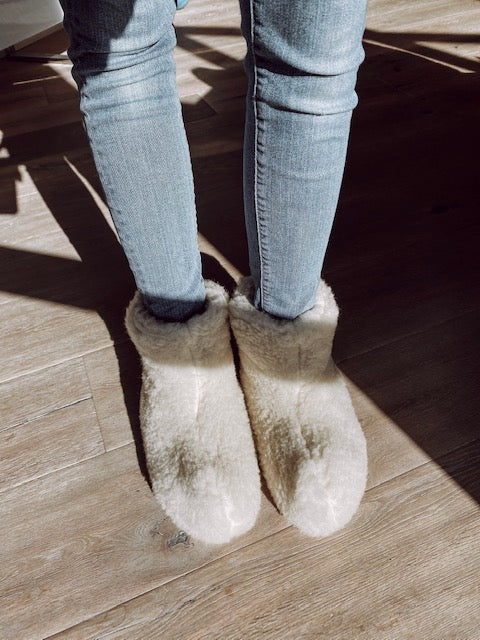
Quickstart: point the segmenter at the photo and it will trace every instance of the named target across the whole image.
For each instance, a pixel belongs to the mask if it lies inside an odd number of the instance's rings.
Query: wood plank
[[[77,93],[76,84],[74,88],[70,82],[67,82],[65,78],[66,74],[65,73],[42,83],[46,98],[49,103],[55,103],[67,101],[77,97]],[[58,64],[54,69],[58,70]],[[71,65],[67,68],[71,69]]]
[[[39,417],[17,426],[0,431],[0,492],[37,479],[43,476],[101,454],[105,451],[92,399],[87,399],[70,406],[57,409],[48,415]]]
[[[244,125],[243,126],[244,119],[243,108],[239,109],[219,114],[206,120],[189,123],[186,128],[190,147],[191,157],[195,158],[211,156],[223,154],[242,149],[243,145]]]
[[[21,113],[13,113],[1,123],[1,127],[4,131],[7,139],[16,136],[40,131],[51,126],[54,121],[58,126],[81,122],[81,116],[78,107],[78,99],[75,93],[72,92],[71,99],[53,103],[48,103],[43,106],[33,106],[23,109]]]
[[[40,46],[43,51],[50,53],[59,54],[65,52],[69,44],[69,40],[67,35],[63,28],[57,28],[54,32],[43,38],[41,42],[35,42],[25,46],[20,49],[22,53],[34,53],[38,51]]]
[[[26,163],[35,158],[40,158],[47,155],[60,154],[78,149],[85,149],[88,145],[88,140],[78,113],[76,117],[70,119],[60,118],[57,125],[51,127],[51,123],[55,121],[55,112],[52,112],[50,122],[45,122],[36,129],[29,129],[25,131],[19,131],[19,127],[15,127],[15,133],[9,132],[10,125],[6,124],[4,144],[8,148],[11,161],[19,163]],[[34,121],[37,117],[37,112],[32,112],[31,117]],[[76,104],[73,111],[78,112],[78,105]],[[22,115],[28,118],[28,113]]]
[[[0,175],[1,179],[0,186],[0,193],[1,197],[0,204],[0,219],[4,221],[6,215],[12,215],[16,214],[18,209],[16,188],[17,183],[20,179],[20,173],[18,167],[15,165],[7,165],[0,168]]]
[[[218,49],[206,47],[202,50],[197,52],[188,50],[184,51],[181,57],[176,56],[178,61],[177,80],[178,89],[181,96],[195,92],[207,99],[209,103],[215,106],[215,102],[225,101],[246,93],[246,78],[243,68],[243,61],[247,46],[236,38],[233,43]]]
[[[93,309],[75,307],[69,304],[54,303],[38,299],[14,298],[0,306],[4,328],[2,339],[2,362],[0,366],[0,382],[61,363],[112,344],[114,335],[118,340],[126,339],[123,323],[124,310],[129,296],[124,299],[106,295],[104,302]]]
[[[112,344],[112,339],[125,340],[123,321],[125,309],[134,292],[133,280],[124,255],[110,226],[91,194],[63,158],[48,156],[28,164],[29,179],[19,185],[20,198],[17,217],[1,221],[7,246],[0,247],[0,256],[3,266],[0,286],[3,327],[1,381],[46,367]],[[69,154],[73,162],[98,189],[90,155],[83,150],[77,155]]]
[[[454,229],[477,223],[479,196],[476,186],[476,166],[474,160],[480,136],[474,127],[480,84],[476,76],[467,76],[445,71],[437,83],[423,80],[432,74],[432,64],[425,64],[421,72],[419,63],[405,63],[405,56],[379,56],[375,61],[367,60],[360,75],[360,103],[354,115],[349,155],[342,197],[331,244],[335,249],[340,243],[345,262],[360,260],[370,248],[390,249],[404,238],[414,241],[422,238],[428,250],[429,233],[438,238]],[[372,84],[372,78],[380,78],[384,89]],[[472,132],[468,137],[463,134],[466,129]],[[386,64],[390,72],[385,79]],[[365,135],[369,131],[375,131],[375,135]]]
[[[355,410],[367,440],[368,464],[368,472],[367,487],[371,488],[379,485],[405,473],[427,462],[431,459],[427,452],[405,431],[395,418],[388,414],[385,406],[379,406],[350,379],[346,378],[346,380]],[[445,452],[450,451],[454,446],[448,441],[443,443]],[[392,397],[395,393],[395,388],[390,388]]]
[[[35,185],[24,166],[6,163],[0,169],[0,196],[1,200],[0,211],[0,226],[2,237],[2,244],[10,247],[22,242],[23,237],[31,238],[38,235],[38,228],[36,216],[42,215],[42,229],[45,235],[58,229],[51,217],[48,213]],[[15,219],[9,215],[15,215]],[[22,219],[19,225],[20,216]]]
[[[138,354],[130,341],[112,346],[93,352],[84,356],[85,365],[100,427],[105,445],[107,451],[131,442],[135,438],[140,441],[138,416],[139,412],[139,401],[141,381],[141,367]]]
[[[182,96],[182,112],[184,123],[200,120],[214,116],[216,112],[197,94],[192,95],[188,95]]]
[[[47,64],[43,64],[12,60],[5,58],[1,58],[0,63],[2,72],[1,79],[2,83],[1,85],[4,90],[15,91],[18,86],[25,85],[34,85],[40,82],[46,81],[50,78],[57,78],[59,75],[51,63]]]
[[[364,35],[364,42],[367,46],[367,51],[373,47],[378,47],[378,50],[391,55],[395,53],[405,56],[414,63],[419,64],[419,76],[422,76],[421,69],[429,61],[433,77],[428,80],[433,81],[437,72],[441,74],[446,68],[464,74],[475,73],[477,61],[479,45],[475,35],[467,33],[447,34],[442,28],[439,33],[415,32],[391,32],[366,28]],[[392,78],[386,78],[387,82]]]
[[[65,151],[65,155],[44,155],[33,160],[27,147],[20,153],[25,154],[26,165],[16,166],[14,159],[0,169],[0,196],[3,200],[14,189],[15,206],[10,212],[16,214],[14,218],[0,217],[0,229],[3,244],[13,247],[38,249],[30,241],[39,243],[43,237],[60,230],[66,235],[75,232],[75,242],[81,239],[88,233],[103,236],[103,242],[109,241],[111,247],[116,246],[110,233],[102,220],[103,212],[92,198],[91,192],[79,178],[79,173],[94,192],[100,195],[101,189],[90,152],[86,149]],[[57,252],[66,257],[79,257],[79,251],[75,251],[67,237],[57,238]],[[56,252],[48,246],[45,252]]]
[[[354,522],[338,534],[323,540],[308,539],[291,527],[221,559],[55,636],[55,640],[89,640],[107,638],[118,640],[145,640],[182,638],[275,639],[313,638],[337,640],[354,637],[359,640],[390,640],[394,638],[421,638],[425,640],[477,640],[480,622],[479,585],[480,558],[478,554],[480,512],[478,503],[466,494],[440,467],[431,462],[369,491]],[[464,477],[472,492],[480,493],[478,470],[480,448],[478,442],[447,456],[443,463]]]
[[[455,234],[440,240],[432,240],[428,246],[421,243],[404,246],[400,249],[393,248],[389,256],[377,256],[343,270],[329,272],[325,277],[335,293],[342,314],[340,319],[335,349],[337,359],[342,360],[378,347],[408,335],[421,332],[459,316],[475,311],[479,307],[480,273],[476,249],[480,227],[465,233]],[[451,249],[458,242],[460,255]],[[466,271],[470,277],[465,278]]]
[[[176,13],[174,22],[177,29],[179,30],[183,27],[208,37],[211,41],[217,35],[224,37],[226,28],[229,34],[233,29],[237,38],[240,34],[240,13],[238,3],[234,2],[225,3],[220,0],[213,0],[207,4],[198,2],[190,2],[185,9]]]
[[[410,119],[417,114],[420,120],[425,120],[428,128],[439,122],[431,117],[432,109],[441,116],[449,103],[456,97],[450,91],[462,91],[468,88],[475,93],[478,91],[478,77],[470,72],[475,69],[476,61],[430,50],[425,45],[418,45],[413,53],[408,49],[402,49],[400,40],[398,48],[393,37],[383,43],[374,34],[367,31],[365,37],[366,60],[360,71],[360,79],[359,90],[363,100],[364,87],[361,79],[367,74],[380,76],[384,86],[383,90],[377,92],[377,97],[385,100],[388,96],[388,86],[398,91],[397,100],[409,102],[413,97],[422,98],[422,102],[400,116],[401,120]],[[462,112],[472,110],[473,104],[459,102],[459,108]],[[448,130],[455,123],[458,113],[450,122],[445,118]],[[435,98],[438,93],[445,94],[441,103]],[[398,111],[392,104],[392,111],[385,112],[384,116]],[[385,68],[390,71],[385,78]],[[393,134],[398,135],[397,129]]]
[[[88,148],[88,140],[82,123],[79,116],[64,123],[48,126],[44,123],[39,129],[29,129],[25,131],[18,131],[18,127],[11,133],[9,123],[4,124],[5,134],[3,143],[8,152],[10,162],[27,163],[34,159],[57,154],[71,153],[76,150]],[[187,123],[206,119],[216,114],[210,105],[197,94],[182,96],[184,120]],[[31,118],[35,119],[38,115],[32,111]],[[22,113],[29,119],[29,114]],[[78,112],[78,104],[74,108]],[[18,106],[14,112],[18,113]],[[56,121],[53,116],[51,122]]]
[[[58,230],[43,236],[33,236],[23,241],[21,247],[9,248],[0,246],[0,258],[4,267],[4,272],[0,278],[0,286],[3,292],[0,296],[0,304],[8,301],[12,294],[40,298],[80,307],[95,308],[95,302],[104,298],[103,287],[108,284],[108,289],[132,290],[132,279],[119,247],[110,245],[110,240],[105,233],[96,237],[92,229],[92,242],[96,242],[99,249],[106,244],[102,257],[105,262],[105,270],[98,274],[97,280],[93,279],[95,263],[100,259],[91,252],[87,255],[87,247],[83,251],[86,238],[75,237],[76,250],[69,242],[64,232]],[[79,259],[78,251],[82,251],[83,260]],[[120,273],[116,277],[115,266]]]
[[[341,362],[341,370],[384,414],[431,458],[436,459],[478,438],[478,426],[480,418],[480,399],[478,393],[478,381],[480,377],[480,365],[478,361],[478,343],[479,311],[430,328],[425,332],[409,336],[378,349]],[[380,469],[388,467],[389,461],[398,454],[391,441],[390,447],[385,443],[388,454]],[[374,461],[378,461],[382,452],[374,447],[370,450]],[[398,449],[399,460],[409,455],[410,449]],[[419,463],[418,452],[412,450],[412,463]],[[402,473],[397,463],[392,463],[392,473]],[[365,428],[371,419],[367,414]]]
[[[227,269],[232,275],[249,274],[248,256],[243,208],[242,179],[242,150],[233,150],[193,159],[193,165],[197,195],[197,217],[199,230],[202,238],[208,242],[207,252],[216,255],[219,261],[227,264]]]
[[[0,104],[2,108],[2,121],[9,109],[16,109],[17,113],[19,109],[20,109],[34,105],[46,105],[46,97],[42,86],[38,84],[34,85],[20,85],[9,87],[9,91],[3,91],[0,95]]]
[[[248,534],[228,545],[213,547],[178,537],[178,531],[165,516],[140,473],[133,445],[129,445],[0,494],[0,520],[2,581],[0,588],[0,635],[3,640],[28,640],[53,634],[124,602],[205,564],[235,551],[285,527],[285,522],[265,498],[262,512],[254,529]]]
[[[91,397],[88,379],[82,359],[78,358],[59,365],[41,370],[34,374],[18,377],[13,380],[0,384],[0,404],[2,411],[0,430],[31,421],[36,418],[49,415],[58,409],[78,403]]]
[[[461,26],[462,31],[467,33],[475,28],[475,23],[480,14],[478,5],[470,0],[457,0],[454,6],[447,0],[435,0],[435,2],[421,2],[413,4],[408,0],[402,0],[392,3],[388,0],[370,0],[367,19],[368,26],[391,31],[406,29],[418,31],[420,30],[426,33],[445,33],[454,35],[456,26]],[[431,8],[432,3],[435,7],[433,16]]]

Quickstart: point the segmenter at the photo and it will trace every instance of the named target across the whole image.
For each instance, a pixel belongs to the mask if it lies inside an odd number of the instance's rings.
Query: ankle
[[[147,311],[160,321],[163,322],[178,323],[187,321],[194,316],[204,313],[207,303],[205,298],[202,300],[179,300],[148,296],[142,293],[142,301]]]

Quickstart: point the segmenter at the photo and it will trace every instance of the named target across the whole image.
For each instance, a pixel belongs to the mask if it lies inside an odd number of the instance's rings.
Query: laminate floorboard
[[[41,416],[46,416],[61,408],[75,404],[91,397],[89,384],[84,364],[81,358],[69,360],[61,365],[49,367],[33,374],[15,377],[11,380],[0,385],[0,403],[2,407],[2,430],[11,428],[28,422]]]
[[[73,405],[61,408],[46,416],[41,416],[21,425],[0,432],[0,492],[52,473],[58,470],[75,465],[84,460],[100,455],[105,451],[94,405],[92,399],[86,399]]]
[[[85,367],[105,447],[107,451],[117,448],[131,442],[138,433],[139,429],[138,419],[139,411],[141,376],[141,367],[139,357],[132,344],[127,342],[97,350],[84,356]],[[119,363],[123,364],[123,369],[120,368]]]

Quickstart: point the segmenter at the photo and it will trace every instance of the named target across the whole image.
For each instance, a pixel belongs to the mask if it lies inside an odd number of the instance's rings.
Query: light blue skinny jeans
[[[367,0],[240,0],[243,33],[248,49],[244,67],[249,81],[244,148],[244,204],[250,266],[255,285],[255,305],[274,316],[292,319],[313,306],[338,199],[343,174],[352,111],[357,101],[355,90],[357,70],[363,58],[362,40]],[[198,245],[194,188],[190,156],[176,86],[173,52],[176,40],[172,24],[176,9],[175,0],[61,0],[71,44],[69,51],[80,96],[80,104],[100,180],[123,247],[145,304],[158,318],[176,321],[184,319],[203,308],[205,296]]]

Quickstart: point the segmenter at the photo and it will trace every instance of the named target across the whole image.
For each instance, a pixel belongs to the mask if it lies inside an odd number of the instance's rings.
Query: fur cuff
[[[239,346],[254,366],[277,378],[289,379],[307,376],[309,378],[321,375],[330,363],[332,346],[338,319],[338,309],[331,288],[322,280],[317,292],[315,306],[293,320],[279,319],[255,308],[252,303],[254,296],[253,282],[251,278],[242,278],[229,306],[230,318],[235,335],[242,335]]]
[[[206,299],[205,310],[201,313],[193,316],[185,322],[163,322],[149,312],[142,303],[141,294],[137,291],[127,309],[125,321],[128,334],[134,343],[140,355],[153,361],[158,360],[177,363],[192,360],[191,346],[195,344],[195,357],[202,359],[204,366],[209,359],[214,364],[219,364],[219,351],[225,351],[225,339],[229,332],[227,322],[228,307],[227,309],[228,295],[222,286],[212,281],[205,281]],[[224,340],[218,340],[220,335]],[[225,356],[228,360],[228,350]]]

